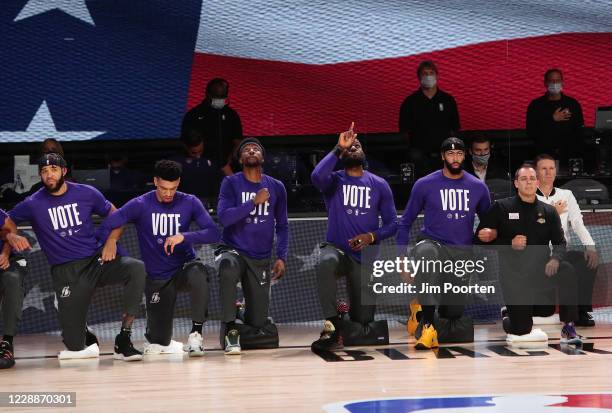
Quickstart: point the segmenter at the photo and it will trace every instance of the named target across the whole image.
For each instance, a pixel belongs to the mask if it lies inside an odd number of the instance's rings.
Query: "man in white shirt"
[[[570,233],[568,232],[569,226],[585,248],[584,254],[580,251],[567,251],[566,260],[573,265],[578,276],[579,300],[579,319],[575,325],[586,327],[594,326],[595,323],[590,313],[592,309],[592,296],[594,281],[598,264],[598,256],[593,239],[584,224],[581,211],[572,191],[553,187],[556,176],[556,161],[551,155],[541,154],[535,158],[535,163],[539,185],[537,193],[538,199],[555,207],[560,216],[565,237],[569,246]]]

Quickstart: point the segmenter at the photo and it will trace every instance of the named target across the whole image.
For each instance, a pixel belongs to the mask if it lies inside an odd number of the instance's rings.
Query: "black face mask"
[[[452,175],[458,175],[461,173],[462,169],[462,165],[461,165],[457,168],[452,167],[452,165],[445,159],[444,158],[444,163],[446,167],[451,174]]]

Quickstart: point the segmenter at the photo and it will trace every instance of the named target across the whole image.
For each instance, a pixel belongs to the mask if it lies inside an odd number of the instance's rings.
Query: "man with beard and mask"
[[[204,356],[202,331],[208,305],[208,280],[204,263],[197,259],[193,245],[216,243],[220,237],[219,231],[200,200],[192,195],[177,191],[181,180],[181,164],[168,160],[160,160],[155,164],[154,181],[156,189],[129,201],[122,207],[105,219],[101,226],[104,234],[131,222],[136,226],[140,250],[147,274],[145,293],[147,312],[147,326],[145,336],[150,344],[145,347],[145,354],[162,354],[183,353],[183,344],[172,340],[174,310],[178,291],[189,291],[191,298],[192,330],[189,335],[186,350],[190,356]],[[117,238],[110,236],[106,240],[106,246],[111,250],[116,250]],[[193,220],[198,226],[200,230],[192,231],[188,230]]]
[[[404,135],[409,143],[409,159],[414,162],[417,176],[424,176],[438,167],[438,150],[442,141],[451,136],[456,136],[460,129],[459,113],[455,99],[449,94],[439,89],[438,84],[438,68],[432,61],[422,61],[417,68],[417,77],[420,83],[420,88],[406,98],[401,105],[399,117],[399,128],[400,134]]]
[[[312,343],[311,349],[315,352],[339,349],[345,345],[388,344],[388,328],[385,320],[374,322],[375,306],[365,302],[374,302],[372,289],[367,287],[368,281],[361,278],[362,251],[367,245],[377,244],[395,234],[397,229],[397,216],[392,192],[388,183],[382,178],[364,170],[365,155],[351,123],[350,129],[340,134],[336,147],[318,163],[311,175],[312,183],[323,194],[328,214],[328,226],[326,240],[320,247],[320,257],[316,269],[319,298],[325,319],[324,327],[319,339]],[[336,278],[341,275],[346,276],[349,295],[349,322],[345,322],[338,312],[336,305]],[[335,171],[336,164],[339,159],[343,160],[344,169]],[[379,225],[379,216],[382,217],[382,226]]]
[[[184,117],[180,134],[183,139],[194,131],[199,131],[200,135],[204,137],[205,157],[211,160],[213,164],[218,165],[225,175],[230,175],[234,172],[237,165],[232,165],[232,155],[242,139],[242,125],[238,113],[228,105],[229,84],[226,79],[216,78],[209,81],[206,87],[206,97],[201,103],[190,110]]]
[[[580,153],[576,154],[576,150],[582,148],[584,119],[581,106],[577,100],[563,93],[563,75],[560,69],[553,68],[546,71],[544,78],[544,84],[547,92],[542,96],[535,99],[528,106],[526,117],[526,128],[528,137],[535,142],[535,150],[532,156],[542,153],[547,153],[565,163],[572,153],[572,157],[580,157]]]
[[[475,215],[482,216],[489,208],[491,204],[489,191],[485,184],[472,175],[463,172],[462,166],[465,156],[465,146],[462,140],[452,137],[442,143],[440,151],[444,164],[443,169],[434,172],[418,180],[413,187],[409,200],[400,220],[397,238],[397,243],[403,251],[409,245],[411,228],[419,213],[424,212],[424,224],[416,243],[410,254],[414,259],[445,260],[466,259],[470,254],[470,249],[464,247],[472,245]],[[458,295],[437,295],[424,293],[417,296],[422,308],[418,327],[415,332],[417,349],[429,349],[438,346],[438,333],[434,324],[436,305],[440,320],[460,320],[463,316],[463,311],[466,297]],[[428,283],[432,285],[458,281],[454,274],[421,271],[415,275],[416,284]],[[470,329],[473,337],[473,325],[470,320],[466,320],[466,328]],[[417,291],[421,291],[421,287],[417,285]]]
[[[223,227],[222,244],[215,252],[219,270],[222,318],[226,328],[221,331],[225,353],[229,355],[240,354],[243,348],[269,348],[278,346],[278,333],[276,327],[268,318],[271,282],[279,280],[284,274],[288,248],[287,194],[282,182],[262,173],[265,153],[261,142],[254,138],[247,138],[241,142],[238,149],[239,161],[243,167],[243,171],[233,175],[225,177],[221,185],[217,212],[219,221]],[[241,283],[246,304],[243,323],[236,322],[237,283]],[[270,271],[272,251],[276,234],[276,259]]]
[[[16,223],[27,221],[31,224],[39,243],[51,266],[52,280],[58,303],[58,315],[64,343],[67,349],[59,353],[59,359],[69,359],[99,357],[98,339],[86,327],[88,308],[95,290],[99,287],[111,284],[123,284],[123,319],[120,332],[115,339],[114,358],[127,361],[142,360],[142,353],[134,348],[131,339],[131,326],[140,308],[146,277],[143,262],[132,258],[116,256],[114,252],[100,248],[100,244],[95,235],[92,213],[104,217],[117,209],[97,190],[91,186],[65,181],[66,163],[62,156],[56,153],[42,155],[38,163],[40,176],[44,187],[15,206],[9,213],[10,219]],[[8,240],[17,251],[30,248],[26,238],[13,234]],[[113,230],[113,236],[117,236],[121,229]]]
[[[510,177],[504,168],[497,164],[492,156],[492,146],[490,140],[485,137],[477,137],[471,141],[469,152],[470,158],[466,163],[464,170],[469,173],[475,176],[482,181],[486,183],[487,181],[495,179],[510,180]]]

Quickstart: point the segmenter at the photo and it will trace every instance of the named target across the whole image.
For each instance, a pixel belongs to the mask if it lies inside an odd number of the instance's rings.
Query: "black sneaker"
[[[595,325],[595,321],[590,313],[586,312],[579,314],[579,318],[575,323],[576,326],[585,327],[594,327]]]
[[[336,329],[334,325],[331,321],[327,320],[325,322],[323,331],[321,333],[320,338],[311,344],[311,350],[316,353],[316,352],[326,350],[330,351],[333,350],[338,350],[344,348],[343,342],[343,338]]]
[[[90,330],[86,326],[86,347],[88,347],[94,344],[97,344],[99,347],[99,343],[96,335]]]
[[[5,341],[0,341],[0,369],[7,369],[12,367],[15,365],[15,361],[13,353],[13,347],[9,342]]]
[[[131,333],[122,332],[116,336],[114,350],[114,359],[118,360],[129,361],[137,361],[142,360],[143,356],[141,352],[135,349],[131,341]]]

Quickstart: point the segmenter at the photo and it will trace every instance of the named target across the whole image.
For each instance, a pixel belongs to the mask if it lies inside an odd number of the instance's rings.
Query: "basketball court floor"
[[[403,325],[394,322],[391,327],[391,345],[376,347],[356,347],[320,355],[311,353],[310,344],[319,334],[319,326],[279,326],[281,349],[246,351],[240,356],[225,356],[218,345],[218,333],[212,328],[206,332],[205,343],[208,351],[203,358],[191,358],[181,355],[146,356],[143,362],[126,363],[112,359],[112,341],[101,342],[101,359],[59,362],[55,354],[63,348],[60,338],[54,335],[24,335],[16,338],[17,366],[0,372],[1,392],[75,392],[76,406],[71,408],[49,407],[0,407],[0,411],[135,412],[379,412],[390,413],[425,412],[429,413],[456,412],[468,413],[483,412],[574,412],[579,413],[612,412],[612,323],[601,322],[594,328],[578,329],[587,339],[582,347],[559,345],[559,325],[542,326],[551,338],[547,347],[517,350],[506,345],[501,325],[476,326],[475,343],[442,346],[432,351],[415,351]]]

